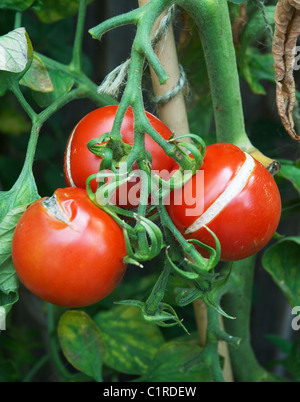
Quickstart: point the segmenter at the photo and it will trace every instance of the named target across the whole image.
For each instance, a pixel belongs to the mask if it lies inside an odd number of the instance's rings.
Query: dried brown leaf
[[[275,70],[276,92],[276,100],[279,115],[285,128],[291,137],[296,140],[300,140],[300,136],[296,133],[294,128],[293,111],[296,99],[295,90],[295,84],[293,71],[295,56],[295,47],[297,38],[300,33],[300,0],[279,0],[276,6],[274,15],[275,29],[273,43],[273,54]]]

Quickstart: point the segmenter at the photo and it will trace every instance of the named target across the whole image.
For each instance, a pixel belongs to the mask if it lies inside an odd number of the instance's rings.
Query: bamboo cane
[[[161,96],[170,91],[172,91],[177,84],[180,76],[180,70],[177,55],[176,45],[172,25],[170,24],[164,37],[156,46],[155,51],[159,59],[162,66],[168,75],[169,78],[166,83],[162,85],[160,84],[154,71],[150,68],[150,72],[151,76],[154,94],[157,96]],[[166,103],[158,105],[157,112],[158,116],[170,129],[174,134],[176,136],[189,133],[189,128],[184,97],[184,94],[180,91]],[[157,28],[161,19],[166,14],[163,14],[157,21],[153,29],[153,33]],[[150,1],[148,0],[138,0],[140,8],[141,7]]]

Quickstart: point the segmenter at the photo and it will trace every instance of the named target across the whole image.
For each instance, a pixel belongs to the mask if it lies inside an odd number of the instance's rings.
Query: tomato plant
[[[119,1],[66,0],[62,2],[33,0],[16,1],[1,0],[0,17],[0,318],[0,380],[45,380],[114,382],[103,395],[107,396],[119,381],[140,382],[261,382],[283,380],[299,381],[299,342],[297,338],[298,314],[300,281],[299,260],[299,141],[299,119],[292,109],[299,98],[293,79],[295,41],[299,31],[297,9],[292,0],[137,0]],[[28,359],[28,348],[43,344],[32,359]],[[42,334],[38,342],[27,342],[35,333]],[[278,350],[285,353],[283,361],[278,363]],[[115,13],[112,18],[103,19],[107,11]],[[8,318],[2,334],[4,313]]]
[[[122,230],[111,217],[97,207],[89,200],[85,190],[78,188],[63,188],[56,190],[52,197],[46,197],[38,200],[30,205],[19,221],[15,231],[12,243],[12,257],[17,274],[25,286],[35,295],[53,304],[68,307],[80,307],[92,304],[102,299],[112,292],[119,283],[125,273],[126,265],[123,261],[126,251]]]
[[[85,188],[88,177],[99,172],[101,161],[104,159],[98,154],[94,153],[88,149],[88,143],[99,138],[112,130],[118,106],[114,105],[110,105],[95,110],[89,113],[81,119],[72,131],[68,140],[65,153],[64,164],[64,169],[65,179],[68,186],[75,186]],[[174,160],[166,155],[163,149],[147,134],[145,136],[145,147],[151,161],[152,169],[159,172],[171,170],[174,164]],[[128,108],[122,121],[121,129],[121,133],[124,143],[132,146],[134,141],[134,117],[132,108]],[[156,117],[150,113],[146,111],[146,115],[152,127],[166,140],[172,137],[172,133],[169,128]],[[126,188],[126,195],[121,199],[117,193],[116,202],[125,206],[138,206],[139,199],[128,200]],[[97,190],[97,179],[95,178],[90,184],[93,191]],[[135,184],[135,180],[131,179],[131,185]],[[137,168],[135,163],[135,170]]]
[[[206,225],[217,235],[221,245],[221,259],[227,261],[241,260],[255,254],[268,243],[276,231],[281,216],[281,203],[279,191],[275,180],[262,164],[256,161],[253,157],[231,144],[219,143],[207,146],[206,152],[201,170],[181,189],[174,190],[170,199],[170,205],[166,207],[174,223],[187,238],[195,238],[214,248],[214,240],[211,235],[206,229]],[[203,193],[199,193],[200,187],[196,188],[196,183],[202,173],[204,181]],[[203,201],[199,202],[202,197]]]

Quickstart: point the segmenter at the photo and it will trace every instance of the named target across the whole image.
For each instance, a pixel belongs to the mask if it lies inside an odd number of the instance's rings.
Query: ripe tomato
[[[66,148],[64,162],[64,173],[67,186],[73,186],[86,188],[86,181],[89,176],[98,172],[101,161],[101,157],[97,156],[87,149],[87,143],[91,140],[99,137],[103,134],[111,131],[114,121],[118,106],[113,105],[99,108],[89,113],[78,122],[69,137]],[[152,157],[152,169],[156,171],[168,171],[172,169],[174,162],[172,158],[167,156],[164,151],[147,133],[145,136],[145,147]],[[122,140],[129,145],[133,145],[134,137],[134,117],[132,109],[128,108],[123,120],[121,128]],[[172,133],[167,126],[156,117],[148,112],[146,112],[147,117],[153,128],[166,140],[170,138]],[[122,197],[123,206],[129,207],[138,205],[138,199],[124,202],[124,197]],[[91,183],[92,190],[95,191],[97,187],[97,183],[94,179]],[[133,183],[139,182],[137,179],[133,179]],[[114,202],[118,203],[118,199]]]
[[[123,262],[123,257],[127,254],[122,230],[111,217],[92,203],[89,199],[84,189],[76,188],[66,188],[64,189],[57,189],[52,197],[44,198],[38,200],[29,206],[19,221],[15,230],[12,242],[12,256],[15,269],[22,283],[34,294],[40,298],[57,305],[68,307],[79,307],[92,304],[104,298],[116,288],[125,273],[126,266]]]
[[[279,222],[281,213],[281,201],[278,188],[272,175],[257,161],[251,156],[232,144],[219,143],[207,146],[202,168],[185,185],[182,189],[177,189],[172,192],[169,201],[166,207],[176,227],[183,233],[186,238],[193,238],[214,247],[215,243],[211,234],[206,230],[205,225],[211,229],[219,239],[221,246],[221,260],[233,261],[243,259],[254,254],[263,248],[269,241],[275,232]]]

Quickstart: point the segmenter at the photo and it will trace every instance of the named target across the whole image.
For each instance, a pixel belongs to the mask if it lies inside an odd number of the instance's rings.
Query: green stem
[[[93,38],[98,40],[100,41],[103,35],[109,31],[117,27],[120,27],[124,25],[133,24],[137,24],[139,18],[140,12],[138,8],[127,13],[119,15],[116,16],[111,19],[109,19],[90,29],[89,32],[92,36]]]
[[[123,25],[132,23],[137,25],[137,33],[132,47],[130,67],[126,86],[118,110],[111,133],[113,141],[120,141],[120,128],[123,117],[129,105],[133,106],[136,125],[138,125],[142,133],[147,133],[164,151],[169,156],[179,163],[182,169],[187,170],[192,170],[195,163],[189,156],[179,153],[175,145],[165,140],[150,124],[145,114],[143,102],[141,83],[144,62],[146,58],[158,77],[160,82],[164,83],[168,78],[152,48],[151,43],[151,34],[155,23],[158,17],[170,6],[174,3],[174,0],[152,0],[142,7],[108,20],[91,29],[90,32],[94,38],[100,40],[103,34],[112,29]],[[139,155],[134,148],[129,155],[127,161],[129,169]]]
[[[272,376],[267,371],[261,367],[256,358],[251,345],[250,334],[250,318],[252,301],[253,279],[256,258],[253,256],[246,259],[239,261],[233,263],[231,273],[227,284],[224,290],[227,289],[227,292],[223,297],[222,305],[227,313],[236,319],[224,319],[224,324],[227,332],[231,335],[241,339],[239,346],[235,347],[229,345],[230,355],[235,380],[241,382],[256,382],[272,380]]]
[[[73,78],[76,84],[81,86],[85,88],[86,93],[86,97],[90,98],[92,100],[97,104],[101,106],[114,105],[118,104],[118,101],[110,96],[105,94],[97,94],[97,85],[92,82],[84,73],[80,72],[74,70],[68,66],[57,61],[47,57],[42,54],[35,52],[35,53],[43,62],[47,68],[60,71]]]
[[[215,335],[220,332],[220,327],[219,314],[212,308],[208,306],[207,309],[207,339],[206,344],[204,349],[204,353],[207,357],[206,358],[211,367],[213,379],[216,382],[225,382],[220,362],[219,354],[218,350],[218,346],[219,338]]]
[[[37,361],[37,362],[33,367],[27,374],[24,379],[23,382],[31,382],[34,377],[39,370],[50,360],[50,355],[47,354]]]
[[[227,142],[232,143],[247,151],[254,149],[245,131],[244,118],[236,59],[232,36],[227,0],[178,0],[177,3],[183,7],[191,16],[194,20],[198,28],[205,56],[213,103],[217,140],[219,142]]]
[[[14,80],[11,80],[10,85],[10,89],[16,97],[23,108],[32,121],[37,117],[37,113],[34,111],[25,98],[19,86],[19,83]]]
[[[158,206],[161,221],[164,227],[169,229],[172,234],[180,244],[182,248],[184,254],[189,255],[199,267],[205,267],[208,261],[198,253],[194,246],[191,242],[187,241],[181,233],[175,226],[170,217],[164,205],[161,202]]]
[[[60,358],[57,341],[56,334],[56,325],[54,317],[54,312],[55,306],[49,303],[47,303],[48,309],[48,317],[47,315],[48,324],[47,329],[48,327],[48,335],[50,347],[51,356],[56,368],[60,376],[61,376],[65,379],[69,379],[73,378],[72,374],[68,371],[62,362]]]
[[[14,29],[20,28],[21,27],[22,19],[22,12],[16,12],[15,17],[14,25]]]
[[[83,88],[79,86],[79,87],[74,89],[69,92],[66,93],[59,98],[57,99],[53,102],[45,109],[41,112],[39,113],[38,118],[38,122],[39,124],[43,124],[46,120],[48,120],[50,116],[67,104],[73,100],[78,99],[84,97],[86,97],[85,87],[83,87]]]
[[[70,69],[76,72],[81,72],[82,66],[82,39],[83,41],[84,28],[86,12],[87,0],[80,0],[80,1],[77,20],[76,31],[74,41],[72,58],[71,62],[69,66]]]
[[[147,308],[147,312],[150,316],[155,314],[157,310],[159,305],[163,299],[164,297],[167,284],[169,276],[172,270],[170,264],[166,261],[162,272],[153,288],[153,289],[146,302]]]
[[[51,115],[55,113],[59,109],[71,101],[78,98],[83,95],[82,90],[78,88],[65,94],[61,97],[57,99],[49,106],[39,114],[34,114],[32,117],[32,125],[30,137],[27,148],[26,156],[24,166],[25,171],[32,168],[33,163],[37,144],[39,135],[41,128],[45,121],[49,119]]]
[[[141,172],[142,176],[140,179],[140,196],[138,208],[138,215],[145,217],[146,213],[150,190],[149,186],[150,182],[150,171],[148,171],[144,161],[139,161],[138,164],[139,171]],[[136,231],[138,235],[138,240],[141,254],[147,255],[149,247],[147,239],[147,235],[142,224],[138,222],[136,225]],[[137,143],[141,142],[140,149],[145,151],[144,139],[144,135],[137,133]]]

